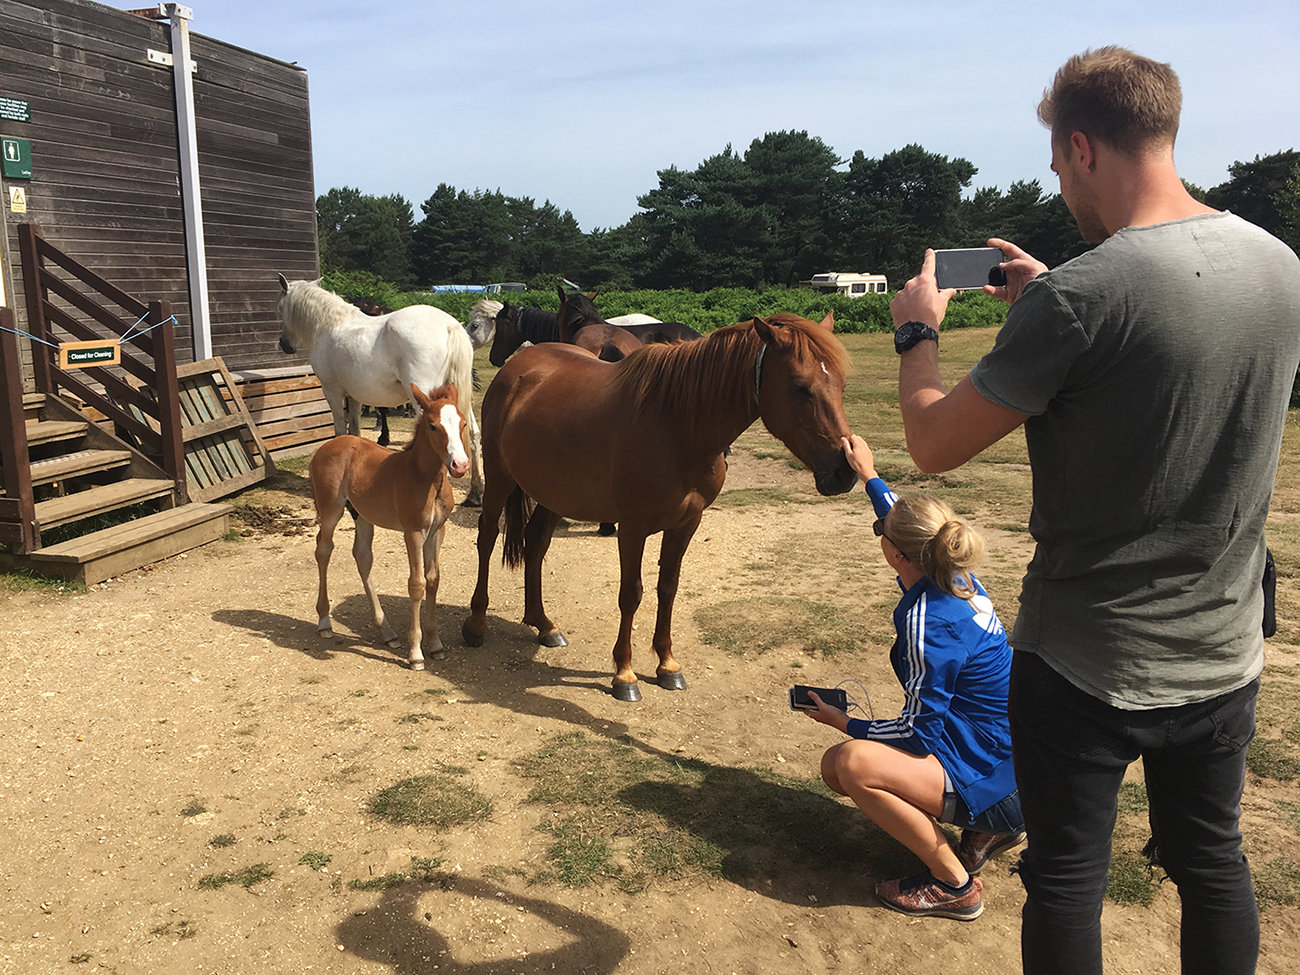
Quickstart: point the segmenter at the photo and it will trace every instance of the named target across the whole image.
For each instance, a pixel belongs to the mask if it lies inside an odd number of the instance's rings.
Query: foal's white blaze
[[[447,434],[448,440],[448,467],[452,476],[456,478],[463,477],[469,469],[470,463],[460,435],[460,414],[453,404],[444,404],[440,412],[440,424]]]

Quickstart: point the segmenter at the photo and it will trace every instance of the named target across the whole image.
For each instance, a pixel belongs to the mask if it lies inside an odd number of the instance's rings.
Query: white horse
[[[458,407],[466,419],[470,438],[471,485],[463,505],[476,507],[481,504],[483,483],[480,428],[472,406],[472,368],[473,348],[465,329],[452,315],[429,305],[413,305],[382,316],[368,316],[345,300],[311,281],[289,281],[279,274],[282,293],[279,303],[283,326],[278,346],[286,353],[306,352],[333,414],[335,434],[359,434],[360,406],[396,407],[411,403],[419,410],[410,393],[412,383],[424,391],[454,382],[458,391]]]
[[[491,344],[495,334],[496,317],[503,307],[501,302],[487,298],[478,300],[472,307],[470,319],[465,327],[475,350]],[[658,324],[660,320],[644,314],[635,313],[607,319],[608,324],[621,325]]]

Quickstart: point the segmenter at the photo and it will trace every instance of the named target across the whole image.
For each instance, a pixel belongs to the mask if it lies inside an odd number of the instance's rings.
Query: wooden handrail
[[[78,374],[58,368],[54,348],[39,343],[33,346],[34,377],[38,391],[54,395],[62,387],[97,408],[156,457],[164,471],[175,480],[179,498],[183,503],[187,496],[182,427],[175,360],[174,322],[169,302],[142,303],[42,238],[38,224],[29,223],[18,226],[30,334],[45,343],[59,344],[52,327],[82,339],[100,339],[99,333],[50,302],[51,293],[117,337],[130,335],[122,341],[122,367],[152,391],[152,398],[141,394],[119,376],[103,368],[80,370]],[[84,291],[45,268],[47,259],[84,286]],[[157,431],[120,404],[128,404],[159,423]],[[127,313],[126,319],[95,299],[98,295]],[[103,386],[103,395],[85,380],[91,379]]]

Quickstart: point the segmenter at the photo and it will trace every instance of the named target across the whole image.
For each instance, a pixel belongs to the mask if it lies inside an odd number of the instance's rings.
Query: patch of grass
[[[1148,810],[1148,800],[1145,785],[1140,782],[1123,782],[1120,788],[1118,802],[1119,814],[1128,815],[1146,814]]]
[[[348,890],[365,891],[386,890],[406,883],[409,878],[405,873],[395,872],[365,881],[354,879],[347,883]]]
[[[274,876],[274,872],[266,863],[259,863],[235,872],[230,872],[206,875],[199,880],[198,888],[202,890],[212,890],[219,889],[231,883],[236,883],[248,890],[255,885]]]
[[[792,646],[806,653],[819,653],[827,657],[843,652],[863,649],[872,642],[869,630],[854,618],[829,605],[793,597],[755,596],[699,607],[694,616],[702,631],[704,642],[736,655],[758,654],[780,647]]]
[[[830,793],[820,781],[755,769],[740,769],[643,753],[626,742],[590,738],[580,732],[558,736],[520,764],[521,773],[535,783],[525,802],[548,805],[553,813],[536,828],[550,835],[546,868],[529,875],[529,882],[585,886],[610,883],[631,894],[639,893],[661,880],[719,877],[740,881],[760,875],[772,878],[793,867],[833,863],[837,871],[871,872],[873,865],[909,857],[904,849],[864,821],[860,813]],[[877,842],[862,844],[860,829],[872,831]]]
[[[1252,867],[1252,874],[1257,898],[1260,909],[1276,905],[1290,906],[1300,902],[1300,864],[1290,858],[1276,858],[1262,865]]]
[[[1300,759],[1294,746],[1282,739],[1268,739],[1257,736],[1248,746],[1246,764],[1251,771],[1262,777],[1288,782],[1294,780],[1300,773]]]
[[[418,724],[422,721],[445,721],[445,717],[427,712],[419,712],[405,715],[395,719],[398,724]]]
[[[1275,805],[1283,822],[1300,835],[1300,803],[1286,800],[1276,799]]]
[[[192,802],[182,809],[179,814],[185,817],[191,817],[199,815],[207,811],[205,806],[198,802]]]
[[[169,921],[152,929],[150,933],[157,937],[175,936],[180,940],[186,940],[197,935],[198,931],[197,927],[191,920],[183,919],[174,923]]]
[[[431,881],[435,879],[437,870],[444,862],[443,858],[431,858],[411,857],[411,869],[409,873],[395,872],[367,880],[354,879],[348,882],[347,887],[351,890],[364,891],[385,890],[399,886],[409,881]]]
[[[473,787],[460,784],[446,771],[402,779],[378,793],[371,803],[369,811],[374,815],[398,825],[430,825],[442,830],[468,822],[482,820],[491,815],[492,807],[490,801]]]
[[[1153,871],[1146,859],[1139,854],[1123,853],[1117,851],[1112,857],[1107,886],[1106,895],[1119,904],[1138,904],[1149,908],[1154,901],[1158,886],[1153,877]]]
[[[229,833],[215,835],[209,842],[209,845],[215,848],[227,848],[235,845],[236,839],[234,835]]]
[[[0,573],[0,591],[15,593],[35,592],[52,596],[85,594],[89,591],[87,586],[80,582],[42,576],[26,569]]]
[[[89,952],[80,952],[69,957],[69,962],[73,964],[82,964],[88,962],[92,956]]]
[[[304,853],[298,862],[309,866],[313,870],[318,872],[326,866],[332,859],[332,855],[319,851],[309,851]]]

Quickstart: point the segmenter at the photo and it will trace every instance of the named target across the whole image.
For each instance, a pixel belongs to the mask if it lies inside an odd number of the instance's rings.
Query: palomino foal
[[[423,393],[412,383],[411,390],[419,409],[413,442],[401,451],[390,450],[362,437],[346,435],[333,438],[318,449],[310,464],[310,482],[320,528],[315,552],[319,570],[318,633],[332,635],[326,574],[333,549],[333,533],[346,507],[352,508],[356,529],[353,554],[378,627],[389,648],[398,648],[401,642],[389,626],[371,582],[374,526],[404,532],[410,567],[408,588],[412,613],[408,636],[410,668],[423,671],[421,603],[427,615],[426,629],[432,634],[431,654],[442,650],[436,623],[436,596],[439,580],[438,553],[454,502],[449,476],[462,478],[471,465],[462,440],[466,421],[457,408],[458,392],[454,383]]]

